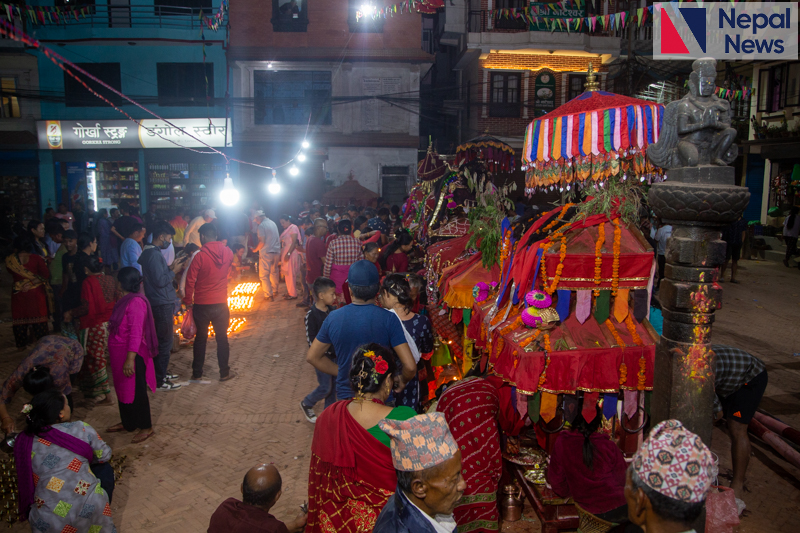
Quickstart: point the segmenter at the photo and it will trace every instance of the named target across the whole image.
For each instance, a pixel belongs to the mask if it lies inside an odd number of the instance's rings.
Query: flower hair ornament
[[[21,412],[22,413],[27,415],[28,414],[32,411],[32,405],[30,404],[24,404],[22,409]]]

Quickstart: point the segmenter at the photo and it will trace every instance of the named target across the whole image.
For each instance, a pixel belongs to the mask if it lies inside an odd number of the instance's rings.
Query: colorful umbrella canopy
[[[448,169],[446,164],[441,159],[438,154],[430,145],[428,149],[426,156],[418,165],[418,178],[422,181],[432,181],[440,178],[445,175]]]
[[[514,169],[514,158],[515,152],[509,145],[494,137],[485,134],[472,139],[457,147],[456,156],[456,164],[460,165],[464,162],[469,162],[477,158],[483,159],[487,163],[487,167],[490,172],[512,172]]]
[[[658,174],[659,170],[651,165],[644,156],[647,146],[658,140],[663,116],[663,106],[652,102],[601,91],[587,91],[553,111],[531,122],[526,129],[522,155],[523,169],[527,169],[526,192],[530,193],[542,187],[567,186],[574,181],[581,182],[591,179],[597,181],[629,172],[639,177],[652,178],[651,174]]]

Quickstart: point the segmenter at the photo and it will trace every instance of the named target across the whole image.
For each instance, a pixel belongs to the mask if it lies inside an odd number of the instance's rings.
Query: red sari
[[[308,488],[309,508],[306,533],[367,533],[372,531],[377,518],[390,496],[394,493],[397,482],[390,449],[370,434],[352,417],[347,409],[350,400],[336,402],[324,410],[317,420],[313,439]]]
[[[496,495],[502,472],[502,460],[498,422],[507,433],[514,434],[521,429],[522,423],[510,402],[510,390],[501,392],[502,381],[494,375],[483,379],[468,379],[451,386],[442,395],[437,405],[437,411],[444,414],[450,429],[462,452],[462,471],[467,487],[453,514],[460,531],[477,532],[499,532],[499,519],[496,501]]]

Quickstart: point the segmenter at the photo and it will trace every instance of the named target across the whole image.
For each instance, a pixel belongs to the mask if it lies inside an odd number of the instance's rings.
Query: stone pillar
[[[717,283],[719,267],[725,260],[726,244],[721,239],[721,228],[739,219],[747,204],[750,194],[747,188],[735,186],[734,167],[708,166],[674,168],[668,171],[668,181],[653,185],[649,193],[649,205],[662,221],[673,226],[673,233],[667,244],[665,278],[660,285],[660,297],[663,313],[663,332],[656,354],[652,413],[652,425],[666,419],[678,419],[690,430],[696,433],[710,446],[711,439],[715,368],[714,355],[710,348],[712,324],[715,310],[721,307],[722,287]]]

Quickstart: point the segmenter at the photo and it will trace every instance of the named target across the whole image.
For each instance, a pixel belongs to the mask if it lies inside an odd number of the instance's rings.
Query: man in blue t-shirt
[[[338,400],[350,399],[354,396],[349,377],[353,353],[362,345],[374,342],[394,349],[402,365],[402,373],[395,387],[396,391],[402,390],[406,383],[416,375],[416,366],[401,324],[396,315],[374,304],[380,287],[379,275],[375,264],[365,259],[351,264],[348,275],[348,282],[352,299],[352,303],[330,313],[323,323],[307,354],[307,361],[320,371],[336,376],[336,394]],[[336,355],[336,362],[326,357],[325,353],[332,344]]]

